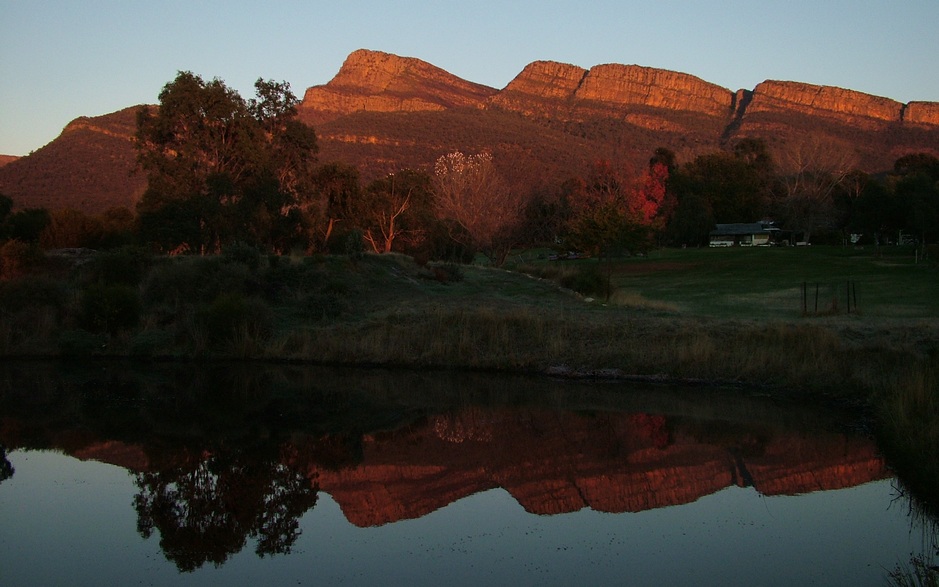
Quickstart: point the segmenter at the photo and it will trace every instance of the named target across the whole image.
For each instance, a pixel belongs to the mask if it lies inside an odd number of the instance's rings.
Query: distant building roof
[[[757,222],[755,223],[741,223],[717,224],[716,229],[711,231],[709,235],[716,236],[730,236],[760,234],[769,234],[780,231],[770,223]]]

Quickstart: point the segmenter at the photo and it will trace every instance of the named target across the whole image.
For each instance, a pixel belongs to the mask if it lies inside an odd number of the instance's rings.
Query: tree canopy
[[[315,132],[296,119],[296,100],[287,83],[259,80],[255,83],[257,98],[247,101],[217,78],[208,82],[186,70],[161,90],[158,108],[145,107],[138,110],[136,140],[139,166],[147,173],[148,187],[138,206],[142,236],[160,249],[217,252],[226,241],[243,240],[274,249],[288,248],[303,240],[301,201],[310,188],[309,183],[317,149]]]

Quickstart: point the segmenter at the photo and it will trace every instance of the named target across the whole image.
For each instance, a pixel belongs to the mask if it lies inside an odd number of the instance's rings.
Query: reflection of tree
[[[234,455],[204,453],[198,462],[154,472],[137,474],[136,481],[139,491],[133,503],[138,514],[138,530],[144,538],[149,538],[155,529],[160,531],[160,544],[167,558],[175,563],[181,571],[192,571],[209,562],[219,565],[243,548],[248,538],[257,540],[255,551],[259,556],[288,553],[299,535],[299,518],[316,504],[318,487],[303,475],[274,459],[261,459],[241,453]]]
[[[0,444],[0,483],[12,477],[15,471],[13,466],[7,457],[6,447]]]

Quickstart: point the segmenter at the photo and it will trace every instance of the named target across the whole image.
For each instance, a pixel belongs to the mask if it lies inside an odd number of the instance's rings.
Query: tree
[[[322,237],[317,239],[323,246],[327,246],[332,236],[337,222],[351,218],[353,205],[360,197],[361,189],[358,169],[350,165],[339,163],[329,163],[321,166],[314,171],[311,182],[314,187],[311,197],[301,200],[301,211],[309,219],[312,226],[317,226]]]
[[[430,206],[431,195],[430,178],[425,174],[410,170],[405,170],[374,181],[364,190],[363,197],[353,204],[353,213],[357,222],[363,229],[364,238],[376,253],[384,253],[391,252],[395,240],[409,235],[413,237],[424,230],[422,220]]]
[[[831,227],[835,224],[834,194],[841,183],[853,168],[852,155],[840,145],[815,139],[807,139],[793,144],[786,152],[782,180],[783,188],[781,197],[776,203],[776,209],[792,230],[802,233],[805,242],[811,242],[812,233],[819,229]]]
[[[9,479],[15,474],[15,470],[12,464],[8,459],[7,450],[1,443],[0,446],[0,483]]]
[[[244,450],[230,449],[216,452],[205,451],[200,459],[161,470],[137,474],[135,481],[138,491],[134,498],[134,506],[138,516],[137,530],[143,538],[149,538],[155,530],[159,531],[161,547],[165,555],[181,572],[192,572],[208,562],[220,565],[243,548],[248,538],[256,539],[255,551],[260,556],[289,553],[300,533],[299,518],[316,505],[318,486],[301,473],[280,462],[278,456],[249,454]]]
[[[654,172],[667,173],[666,165],[653,159],[649,172],[640,178],[637,186],[635,176],[626,168],[613,166],[607,161],[600,161],[596,164],[588,181],[567,184],[574,190],[570,197],[574,208],[570,235],[571,243],[576,249],[596,255],[604,256],[619,252],[643,252],[651,246],[652,224],[664,195],[664,184],[659,184],[662,176],[656,177]]]
[[[13,200],[4,194],[0,194],[0,226],[2,226],[6,219],[12,211],[13,205]],[[0,234],[0,238],[2,238],[3,234]]]
[[[438,218],[452,223],[451,235],[454,239],[483,253],[496,265],[501,265],[516,242],[527,199],[520,191],[510,189],[494,167],[492,155],[486,151],[473,155],[466,155],[459,151],[455,151],[438,158],[434,167],[433,188]]]
[[[160,92],[158,108],[145,107],[138,110],[136,140],[139,166],[147,173],[148,187],[138,206],[141,230],[145,238],[166,250],[188,250],[201,253],[218,252],[223,244],[235,240],[252,240],[275,249],[282,247],[284,240],[272,241],[270,235],[290,232],[281,225],[277,231],[271,228],[297,217],[300,200],[309,188],[305,182],[316,156],[315,132],[296,120],[296,100],[286,83],[260,80],[254,84],[258,97],[248,102],[218,79],[207,82],[191,72],[182,72]]]
[[[775,187],[775,166],[764,142],[757,139],[743,139],[735,145],[731,152],[717,152],[702,155],[674,170],[669,177],[669,194],[673,198],[668,207],[671,216],[666,231],[669,239],[676,244],[698,246],[706,243],[709,233],[716,223],[740,223],[757,221],[765,215]]]
[[[54,211],[50,216],[50,222],[40,235],[39,244],[44,249],[71,248],[98,248],[103,236],[103,225],[100,219],[75,210],[65,209]]]
[[[912,173],[923,173],[929,176],[934,181],[939,181],[939,158],[928,153],[913,153],[901,157],[896,160],[894,166],[894,172],[899,175],[908,175]]]
[[[45,208],[27,208],[7,215],[2,232],[6,238],[21,241],[25,243],[38,243],[41,235],[51,221],[50,213]]]
[[[558,191],[540,190],[533,192],[525,209],[522,233],[524,237],[524,242],[531,245],[545,245],[552,246],[558,242],[562,235],[566,233],[572,216],[571,204],[565,189],[563,185]]]
[[[904,212],[905,228],[916,236],[920,243],[936,242],[939,237],[939,181],[933,179],[927,172],[915,171],[895,179],[893,190]]]

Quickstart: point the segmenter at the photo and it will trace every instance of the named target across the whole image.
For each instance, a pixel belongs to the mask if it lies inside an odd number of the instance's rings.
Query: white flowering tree
[[[458,150],[437,158],[434,169],[433,185],[436,212],[440,219],[452,223],[456,229],[450,232],[453,239],[484,254],[496,265],[502,265],[513,245],[523,216],[526,199],[519,192],[509,189],[494,167],[492,155],[485,151],[475,155],[466,155]]]

